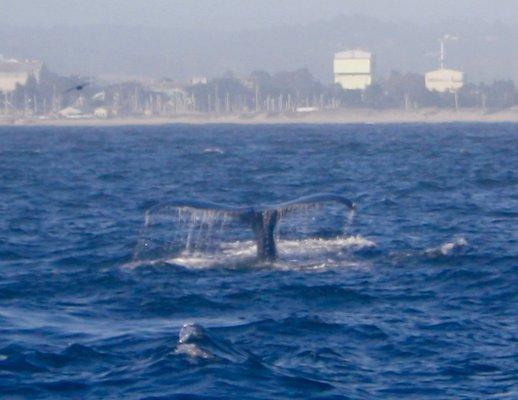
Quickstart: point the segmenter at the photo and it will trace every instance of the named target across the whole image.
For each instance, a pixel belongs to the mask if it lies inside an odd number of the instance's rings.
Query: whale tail
[[[279,221],[285,216],[299,211],[321,206],[327,203],[337,203],[351,210],[355,208],[355,204],[350,200],[342,196],[334,194],[317,194],[314,195],[302,197],[292,201],[278,204],[255,207],[235,207],[204,201],[191,201],[179,200],[163,205],[159,205],[149,210],[148,213],[159,212],[165,209],[175,209],[190,212],[195,212],[200,211],[221,216],[239,221],[248,225],[252,230],[256,244],[258,261],[274,261],[277,257],[277,248],[275,238],[275,232]]]
[[[279,211],[275,209],[270,210],[255,211],[249,216],[247,215],[243,217],[250,222],[255,237],[257,250],[257,259],[265,261],[274,261],[277,256],[277,252],[274,234],[279,218]]]

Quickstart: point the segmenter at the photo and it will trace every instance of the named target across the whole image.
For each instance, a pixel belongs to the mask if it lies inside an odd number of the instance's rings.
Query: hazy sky
[[[322,82],[332,81],[332,57],[336,51],[359,47],[375,53],[378,74],[385,75],[392,70],[424,72],[437,67],[439,38],[449,33],[459,39],[447,43],[447,66],[465,71],[473,81],[512,78],[518,82],[518,52],[515,47],[518,36],[518,0],[0,0],[0,54],[9,57],[43,60],[52,71],[67,74],[77,74],[126,79],[134,77],[155,79],[166,76],[183,82],[195,73],[214,77],[230,70],[242,75],[260,69],[272,72],[306,67]]]
[[[430,22],[447,18],[467,19],[499,20],[518,24],[518,0],[0,0],[0,23],[10,25],[35,26],[108,24],[117,25],[172,26],[180,28],[194,29],[202,27],[225,29],[262,28],[272,25],[295,24],[303,24],[344,14],[364,14],[387,20],[407,19]]]

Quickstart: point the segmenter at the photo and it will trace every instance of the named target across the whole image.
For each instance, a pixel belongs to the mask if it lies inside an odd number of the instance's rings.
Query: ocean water
[[[252,126],[223,125],[132,127],[1,127],[0,136],[0,399],[277,399],[298,398],[337,399],[518,399],[517,287],[518,245],[518,124],[447,124],[443,125],[276,125]],[[257,263],[247,229],[217,229],[224,243],[204,252],[188,251],[174,234],[189,227],[167,219],[155,225],[146,223],[146,210],[178,199],[205,200],[237,206],[278,203],[321,192],[342,194],[357,203],[355,212],[327,218],[327,208],[318,216],[303,213],[278,237],[279,261]],[[294,235],[306,220],[327,226]],[[206,224],[196,242],[203,244],[211,232]],[[153,252],[141,251],[152,241]]]

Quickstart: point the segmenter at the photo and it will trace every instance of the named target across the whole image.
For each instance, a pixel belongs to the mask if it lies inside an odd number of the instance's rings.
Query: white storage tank
[[[361,50],[350,50],[336,53],[334,59],[334,81],[344,89],[349,90],[363,90],[372,84],[373,66],[373,58],[371,53]]]

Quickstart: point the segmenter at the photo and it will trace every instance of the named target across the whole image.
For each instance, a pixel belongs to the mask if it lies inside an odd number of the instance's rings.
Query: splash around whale
[[[146,212],[146,228],[150,226],[151,222],[165,215],[177,215],[179,219],[185,221],[184,227],[176,230],[186,232],[185,243],[185,249],[198,249],[202,246],[207,248],[216,234],[214,227],[215,221],[219,221],[219,227],[216,231],[221,232],[232,223],[249,228],[256,247],[257,261],[272,262],[278,258],[277,234],[279,223],[287,219],[291,216],[318,209],[330,204],[336,206],[340,209],[339,213],[343,216],[345,211],[355,210],[356,206],[351,200],[341,195],[325,193],[301,197],[284,203],[244,207],[235,207],[208,201],[194,200],[177,200],[153,207]],[[330,218],[325,214],[312,219],[319,221]],[[292,226],[293,230],[300,228],[301,222],[297,222]],[[338,221],[333,221],[330,225],[336,225]],[[147,241],[142,247],[150,246]],[[167,247],[175,247],[169,243]]]

